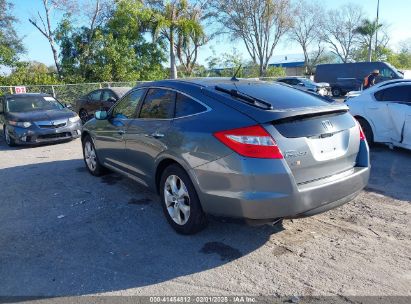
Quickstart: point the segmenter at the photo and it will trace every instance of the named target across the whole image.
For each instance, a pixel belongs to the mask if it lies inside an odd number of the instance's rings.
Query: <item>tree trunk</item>
[[[371,44],[372,39],[371,37],[368,48],[368,62],[371,62],[372,60],[372,42]]]
[[[260,58],[259,67],[259,77],[264,77],[265,75],[264,63],[263,58]]]
[[[169,41],[170,45],[170,79],[175,79],[177,78],[176,59],[174,47],[174,31],[171,27],[170,30],[170,37]]]
[[[62,73],[60,64],[59,64],[57,51],[55,47],[55,44],[53,39],[49,40],[51,48],[52,49],[53,57],[55,64],[57,72],[59,78],[62,79]]]

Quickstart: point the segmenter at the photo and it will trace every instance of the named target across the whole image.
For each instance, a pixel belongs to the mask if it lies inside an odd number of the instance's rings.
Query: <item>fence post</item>
[[[13,94],[13,90],[11,85],[9,88],[10,88],[10,94]]]
[[[52,88],[53,97],[56,98],[55,90],[53,85],[51,86]]]

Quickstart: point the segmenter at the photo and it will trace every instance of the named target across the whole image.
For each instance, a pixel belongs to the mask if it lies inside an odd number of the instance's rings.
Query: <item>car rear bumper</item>
[[[192,171],[203,209],[207,213],[219,216],[269,221],[280,218],[295,218],[309,216],[332,209],[350,201],[367,185],[369,177],[369,167],[355,167],[348,171],[319,180],[297,186],[290,171],[283,160],[243,159],[239,162],[242,164],[241,172],[232,168],[239,168],[236,160],[237,156],[229,156],[219,160],[196,168]]]
[[[62,141],[77,138],[81,136],[81,123],[74,123],[64,127],[52,129],[44,129],[34,126],[29,128],[25,128],[17,127],[7,126],[10,137],[14,140],[16,144],[23,145],[46,143]]]

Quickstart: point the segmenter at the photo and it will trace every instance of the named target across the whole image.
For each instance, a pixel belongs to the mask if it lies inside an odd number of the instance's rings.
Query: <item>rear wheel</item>
[[[5,141],[8,146],[12,147],[16,146],[16,144],[13,138],[12,139],[8,132],[6,127],[4,124],[3,128],[3,132]]]
[[[198,232],[204,228],[206,224],[206,218],[201,206],[200,202],[194,187],[188,175],[180,166],[173,164],[166,168],[161,176],[160,185],[160,195],[161,195],[163,211],[169,223],[178,233],[185,234],[193,234]]]
[[[339,97],[341,94],[341,90],[338,88],[332,88],[332,93],[333,97]]]
[[[88,113],[85,109],[81,109],[79,112],[79,116],[81,120],[83,123],[87,122],[88,118]]]
[[[106,173],[106,169],[101,165],[98,159],[94,144],[90,136],[88,134],[83,140],[82,144],[83,148],[83,155],[86,166],[88,170],[92,175],[96,176],[100,176]]]
[[[370,125],[367,120],[366,120],[362,118],[357,118],[358,121],[363,131],[367,141],[369,145],[373,144],[374,142],[374,137],[372,129]]]

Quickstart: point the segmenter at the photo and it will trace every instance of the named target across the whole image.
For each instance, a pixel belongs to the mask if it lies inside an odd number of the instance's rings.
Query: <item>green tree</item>
[[[51,84],[55,84],[60,83],[58,79],[57,74],[44,64],[37,62],[34,61],[30,62],[18,62],[12,70],[10,74],[2,79],[2,84],[11,86],[16,85],[36,85]]]
[[[400,47],[398,52],[396,53],[392,52],[388,55],[387,60],[388,62],[397,68],[401,69],[410,70],[411,70],[411,38],[410,38],[406,40],[399,43]]]
[[[372,60],[372,46],[375,34],[379,29],[383,27],[383,24],[378,24],[376,20],[375,21],[371,21],[367,19],[362,20],[362,24],[355,29],[355,32],[361,35],[362,39],[361,43],[363,47],[368,49],[367,60],[367,61],[371,62]],[[376,46],[376,50],[377,48],[379,46]]]
[[[14,28],[14,26],[17,20],[13,15],[11,11],[13,4],[5,0],[0,0],[0,65],[13,66],[18,60],[19,55],[24,52],[24,48]]]
[[[196,41],[200,42],[204,32],[202,26],[197,18],[190,15],[190,6],[187,0],[180,0],[164,1],[150,0],[149,3],[154,12],[153,18],[154,16],[153,30],[154,36],[166,39],[169,45],[170,78],[173,79],[177,78],[176,49],[181,53],[182,47],[188,47],[188,43],[191,41]],[[187,63],[183,60],[181,60],[183,65]]]
[[[94,28],[90,37],[91,27],[74,28],[69,15],[60,23],[57,37],[61,48],[60,55],[65,77],[74,81],[127,81],[159,79],[165,77],[165,72],[161,64],[165,59],[161,41],[151,42],[147,41],[144,34],[150,26],[152,12],[145,8],[140,0],[122,0],[110,12],[109,19]]]

